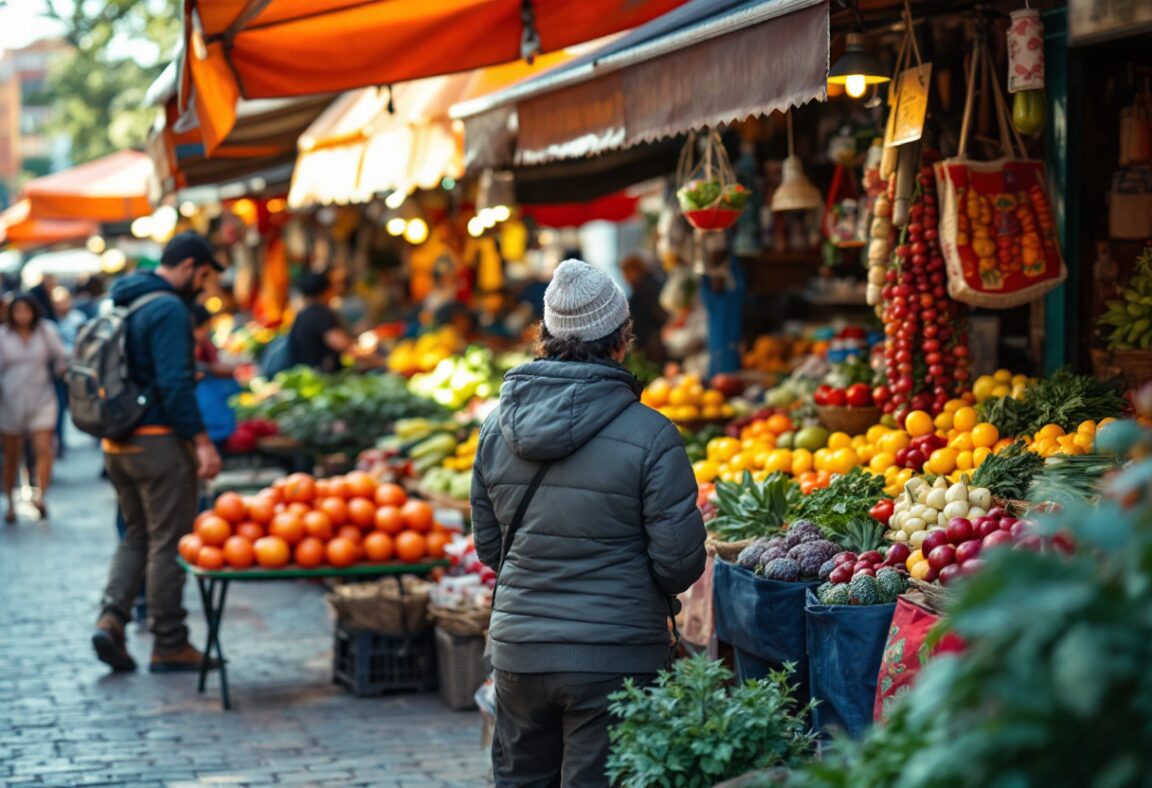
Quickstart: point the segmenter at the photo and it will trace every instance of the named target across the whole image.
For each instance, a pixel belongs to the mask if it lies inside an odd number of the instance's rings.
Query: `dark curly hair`
[[[23,303],[27,305],[31,310],[33,315],[30,329],[35,331],[43,317],[43,310],[41,305],[34,297],[27,293],[18,293],[9,298],[7,305],[6,319],[5,321],[11,330],[16,330],[16,326],[14,314],[15,308],[18,304]]]
[[[630,349],[635,339],[633,321],[629,319],[606,337],[591,341],[585,341],[574,338],[559,338],[552,336],[542,320],[539,329],[539,339],[536,346],[537,357],[542,360],[550,360],[584,362],[613,361],[621,349]]]

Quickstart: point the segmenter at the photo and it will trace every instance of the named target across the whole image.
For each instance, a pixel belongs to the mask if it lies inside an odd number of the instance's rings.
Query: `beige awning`
[[[555,160],[584,157],[799,106],[812,100],[825,100],[829,52],[829,11],[827,0],[770,0],[739,2],[728,0],[697,0],[668,15],[562,68],[498,93],[454,106],[451,115],[464,119],[468,172],[484,167],[539,164]],[[515,129],[514,155],[506,137]]]

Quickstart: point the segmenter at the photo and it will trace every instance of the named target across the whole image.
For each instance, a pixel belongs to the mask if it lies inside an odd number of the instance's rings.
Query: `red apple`
[[[852,567],[846,564],[840,564],[830,573],[829,580],[831,583],[838,584],[848,583],[851,579],[853,574]]]
[[[964,569],[959,564],[950,564],[939,569],[939,578],[941,585],[948,586],[963,576]]]
[[[986,516],[982,516],[973,521],[973,524],[976,535],[982,538],[986,537],[999,530],[999,524],[993,519]]]
[[[854,573],[854,576],[866,575],[870,576],[875,577],[875,569],[870,566]]]
[[[1004,545],[1011,545],[1013,541],[1011,534],[1005,531],[997,531],[990,534],[984,538],[982,544],[984,549],[990,549]]]
[[[855,563],[857,559],[856,554],[849,551],[845,551],[837,554],[833,559],[836,565],[839,565],[847,563]]]
[[[862,553],[858,558],[858,562],[867,562],[871,564],[882,563],[885,557],[878,551],[873,550]]]
[[[972,539],[975,535],[972,523],[967,518],[957,517],[949,521],[946,530],[949,541],[954,545],[959,545]]]
[[[975,559],[980,553],[982,549],[982,542],[978,539],[974,539],[963,543],[956,548],[956,561],[960,564],[964,564],[971,560]]]
[[[936,529],[930,531],[921,546],[924,555],[928,555],[932,551],[938,547],[949,543],[948,535],[945,529]]]
[[[1030,534],[1023,537],[1016,545],[1017,549],[1027,550],[1035,552],[1043,552],[1045,546],[1042,538],[1036,534]]]
[[[988,516],[998,520],[1001,519],[1007,515],[1006,510],[1000,506],[993,506],[987,513]]]
[[[977,559],[972,559],[960,565],[962,574],[966,577],[971,576],[981,570],[984,565],[983,559],[975,558]]]
[[[895,565],[904,565],[911,553],[910,547],[905,543],[894,543],[888,550],[886,560],[887,563]]]
[[[1014,539],[1018,542],[1035,531],[1027,521],[1017,521],[1010,527],[1009,531]]]
[[[951,544],[943,544],[932,549],[928,556],[928,561],[930,566],[938,570],[955,563],[956,557],[956,550]]]

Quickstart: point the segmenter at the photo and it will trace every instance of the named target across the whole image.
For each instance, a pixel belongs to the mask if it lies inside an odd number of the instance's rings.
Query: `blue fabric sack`
[[[818,729],[838,727],[857,739],[872,723],[878,675],[886,641],[896,607],[895,603],[869,606],[822,604],[810,589],[805,610],[809,675],[812,696],[820,701],[814,712],[814,723]]]
[[[793,583],[769,580],[757,576],[750,570],[717,558],[714,573],[714,603],[717,638],[735,648],[737,674],[741,680],[764,677],[770,670],[781,669],[786,661],[796,663],[793,678],[799,703],[806,703],[809,697],[807,647],[804,611],[808,589],[816,587],[817,583]]]
[[[218,443],[226,441],[236,429],[237,420],[229,402],[231,398],[242,390],[238,383],[232,378],[209,376],[196,383],[196,397],[206,431],[213,442]]]

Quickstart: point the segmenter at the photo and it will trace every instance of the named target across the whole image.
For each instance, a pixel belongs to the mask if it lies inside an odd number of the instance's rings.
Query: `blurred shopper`
[[[474,538],[480,559],[498,572],[489,639],[496,683],[497,713],[493,752],[496,786],[604,786],[611,717],[607,698],[630,676],[646,682],[668,663],[674,644],[667,625],[678,605],[674,596],[688,588],[703,572],[705,530],[696,502],[697,488],[679,431],[669,420],[639,403],[640,384],[621,364],[627,354],[632,331],[626,297],[607,275],[587,263],[570,259],[559,266],[546,293],[539,359],[507,374],[498,410],[484,423],[474,470],[472,504]]]
[[[636,348],[649,361],[662,365],[668,356],[661,338],[661,332],[669,317],[659,302],[664,283],[647,260],[641,255],[634,254],[626,257],[621,263],[623,275],[631,290],[629,306],[634,323],[636,336]]]
[[[53,274],[44,274],[41,281],[30,289],[29,293],[39,306],[43,318],[53,323],[58,322],[58,316],[53,301],[53,293],[58,284]]]
[[[341,355],[350,355],[355,359],[358,367],[377,367],[383,360],[371,351],[361,349],[329,304],[331,293],[331,282],[328,273],[308,272],[301,276],[297,286],[305,301],[305,305],[296,316],[288,336],[286,354],[289,362],[287,366],[306,365],[322,372],[334,372],[341,369]]]
[[[54,453],[52,442],[58,411],[55,378],[66,371],[67,355],[56,329],[43,318],[38,302],[28,294],[14,296],[8,306],[7,318],[0,330],[0,433],[3,437],[3,480],[7,501],[6,522],[16,522],[14,494],[19,468],[23,439],[31,439],[37,491],[33,502],[44,520],[48,516],[45,498],[51,479]]]
[[[230,403],[231,398],[242,391],[235,378],[235,367],[219,360],[219,352],[211,336],[211,314],[203,305],[196,305],[193,309],[196,342],[195,357],[197,372],[196,397],[206,430],[220,452],[237,427],[236,417]]]
[[[208,242],[192,231],[176,235],[165,248],[157,271],[128,276],[116,282],[111,291],[116,307],[128,307],[141,298],[153,296],[128,317],[126,337],[129,372],[138,385],[154,394],[136,430],[126,441],[104,441],[105,461],[125,522],[125,535],[114,557],[92,641],[98,658],[117,671],[135,670],[136,663],[126,649],[124,629],[142,581],[147,577],[147,600],[154,643],[150,667],[151,672],[197,671],[203,655],[189,643],[182,598],[185,575],[176,561],[178,540],[191,531],[199,501],[198,479],[212,479],[220,470],[220,456],[206,431],[196,402],[193,327],[188,305],[220,266]]]
[[[71,293],[66,287],[56,286],[52,293],[52,300],[58,319],[58,328],[61,340],[68,356],[71,356],[79,330],[89,318],[84,313],[74,307]],[[58,401],[58,413],[55,433],[56,437],[56,457],[63,460],[66,450],[64,431],[68,405],[67,394],[67,385],[63,377],[56,379],[56,390]]]

